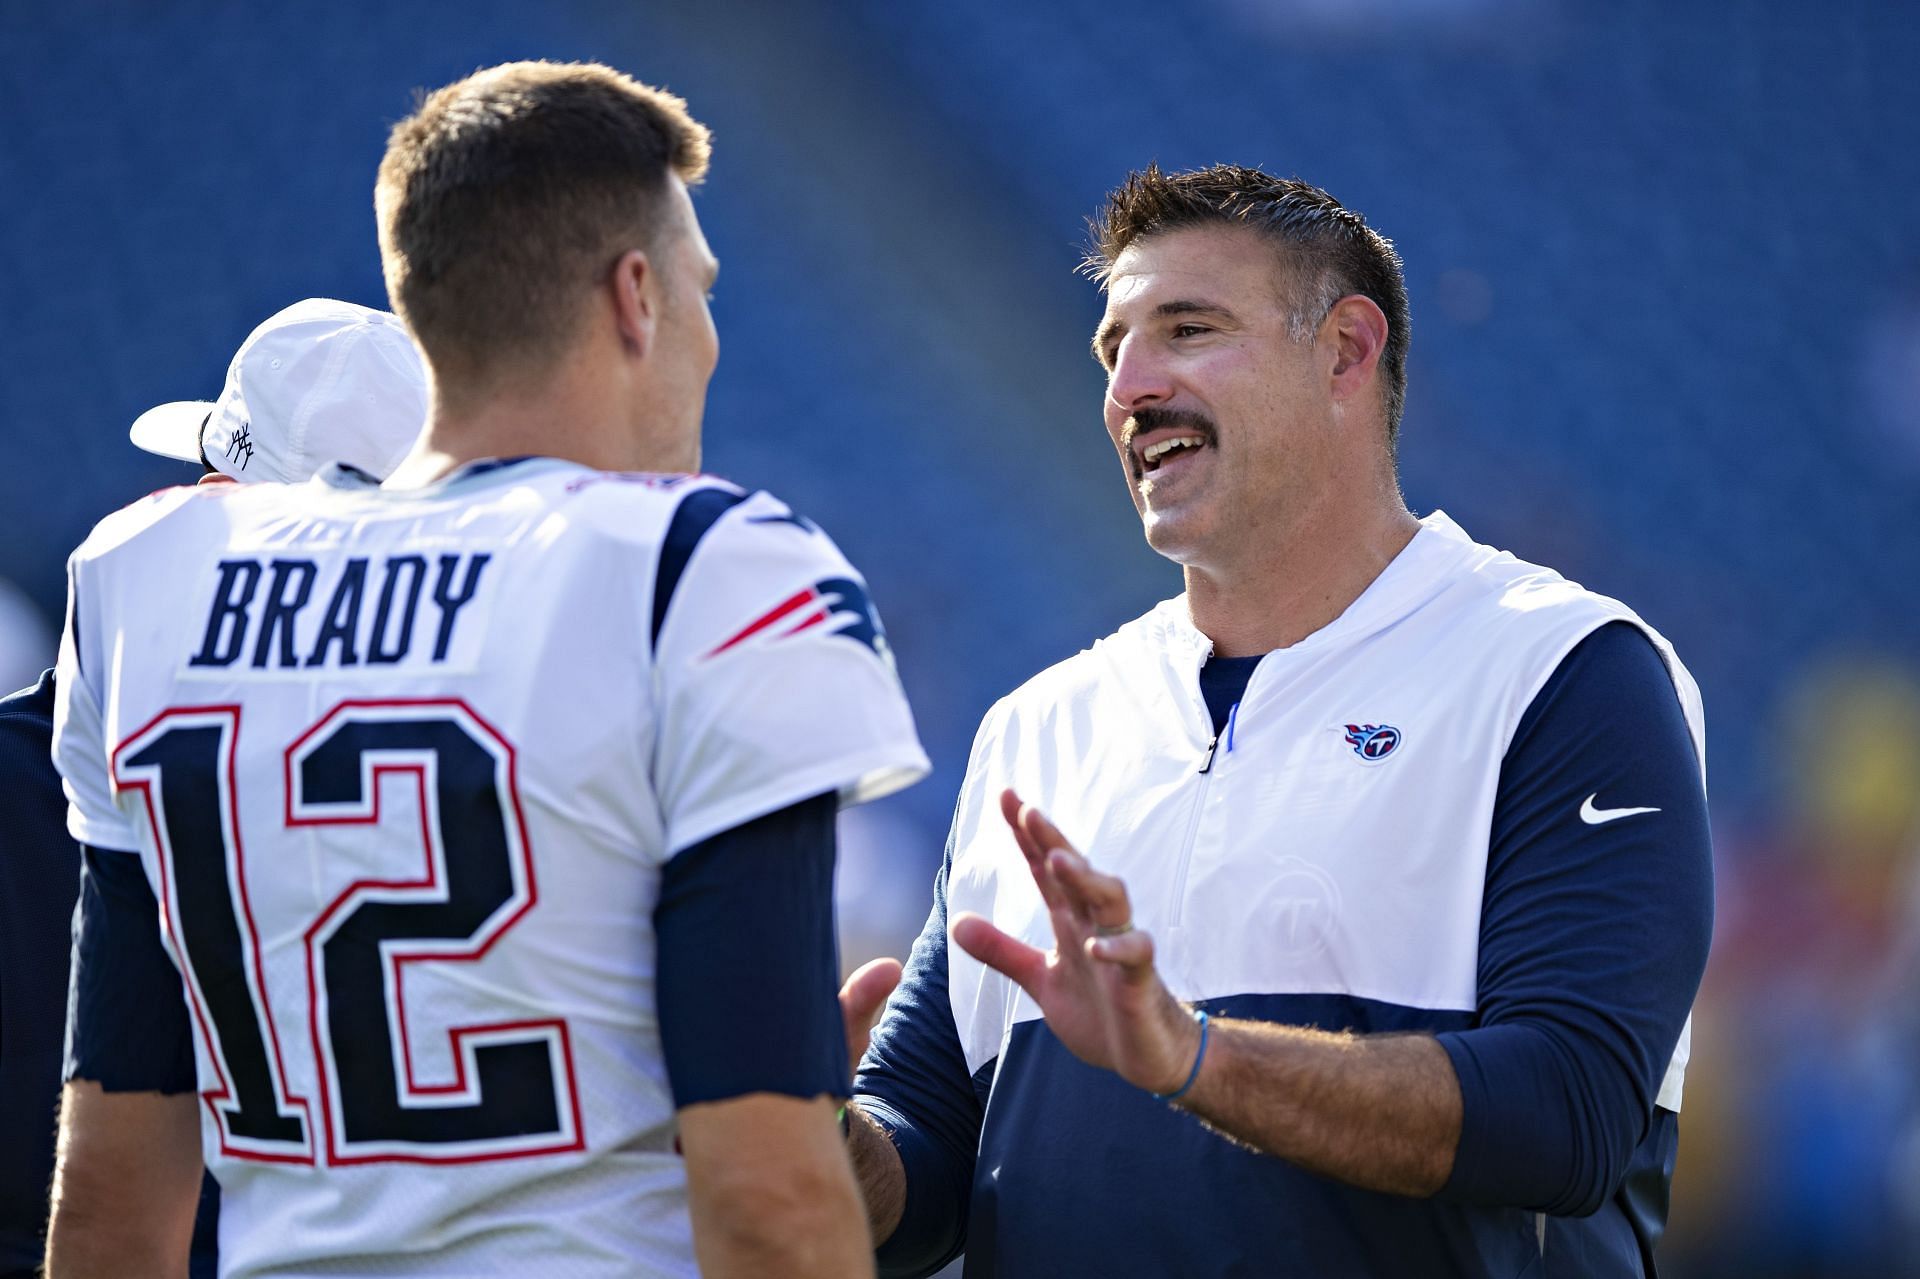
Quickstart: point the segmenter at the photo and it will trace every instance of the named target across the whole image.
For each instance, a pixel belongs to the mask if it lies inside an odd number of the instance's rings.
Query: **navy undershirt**
[[[1260,655],[1245,657],[1210,657],[1200,672],[1200,688],[1211,717],[1214,733],[1218,735],[1225,732],[1234,708],[1239,703],[1252,676],[1262,659]]]
[[[927,1275],[966,1246],[969,1275],[1137,1270],[1150,1247],[1169,1246],[1190,1274],[1239,1273],[1233,1251],[1277,1239],[1305,1270],[1427,1276],[1482,1274],[1493,1261],[1549,1258],[1554,1271],[1614,1277],[1649,1274],[1673,1168],[1676,1119],[1653,1099],[1704,969],[1712,909],[1710,840],[1695,748],[1662,657],[1637,626],[1613,622],[1579,643],[1530,704],[1501,763],[1480,926],[1479,1006],[1471,1015],[1247,992],[1214,1011],[1330,1025],[1428,1030],[1450,1054],[1463,1093],[1463,1127],[1451,1177],[1439,1195],[1424,1203],[1352,1189],[1306,1174],[1274,1176],[1279,1160],[1232,1164],[1246,1153],[1139,1104],[1117,1078],[1077,1065],[1037,1023],[1017,1025],[1008,1056],[969,1077],[947,995],[945,873],[935,883],[935,905],[855,1084],[863,1108],[890,1129],[908,1175],[905,1214],[879,1255],[882,1275]],[[1196,1158],[1227,1170],[1189,1210],[1165,1180],[1144,1200],[1135,1164],[1154,1155],[1164,1161]],[[1224,732],[1259,658],[1209,660],[1199,680],[1216,732]],[[1016,1177],[1036,1146],[1069,1160],[1035,1205]],[[1583,822],[1577,815],[1590,795],[1598,808],[1658,807],[1662,820]],[[1139,1124],[1136,1148],[1116,1125]],[[1072,1158],[1075,1149],[1107,1151],[1103,1158]]]
[[[832,896],[837,796],[827,792],[694,844],[667,862],[654,918],[658,945],[657,1006],[669,1079],[678,1107],[765,1091],[801,1097],[846,1096],[851,1072],[838,1000],[838,960]]]

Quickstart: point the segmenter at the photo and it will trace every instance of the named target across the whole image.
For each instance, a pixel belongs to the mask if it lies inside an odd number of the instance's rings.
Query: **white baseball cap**
[[[383,480],[409,451],[426,421],[429,397],[421,355],[397,316],[339,300],[315,298],[293,304],[256,327],[233,357],[219,400],[173,402],[146,411],[130,427],[131,442],[147,451],[185,461],[205,462],[237,481],[304,482],[333,461],[342,461]]]

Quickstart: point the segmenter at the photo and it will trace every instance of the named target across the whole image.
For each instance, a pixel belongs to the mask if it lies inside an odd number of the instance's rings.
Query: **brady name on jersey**
[[[343,666],[395,664],[410,654],[430,571],[427,558],[419,553],[384,556],[377,563],[363,555],[324,565],[314,558],[252,557],[220,560],[201,644],[188,662],[195,667],[230,667],[243,659],[252,669],[295,669],[331,663]],[[488,551],[438,555],[432,574],[429,662],[445,662],[462,609],[473,600],[491,555]]]

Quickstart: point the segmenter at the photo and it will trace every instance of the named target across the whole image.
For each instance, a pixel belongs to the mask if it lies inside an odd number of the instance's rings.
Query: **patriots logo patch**
[[[1354,747],[1354,752],[1367,762],[1379,762],[1390,756],[1400,745],[1402,738],[1400,730],[1390,725],[1360,724],[1345,724],[1345,740]]]
[[[760,636],[766,641],[780,641],[814,630],[859,642],[891,666],[894,660],[882,625],[865,586],[853,579],[831,578],[822,580],[775,605],[703,656],[703,660],[712,659]]]

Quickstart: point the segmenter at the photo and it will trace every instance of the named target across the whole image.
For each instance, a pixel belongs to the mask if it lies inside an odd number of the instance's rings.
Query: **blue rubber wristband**
[[[1195,1009],[1194,1016],[1200,1027],[1201,1036],[1195,1059],[1189,1076],[1179,1088],[1169,1093],[1151,1093],[1156,1099],[1167,1101],[1176,1100],[1186,1094],[1197,1080],[1206,1051],[1209,1034],[1209,1016],[1204,1010]]]

